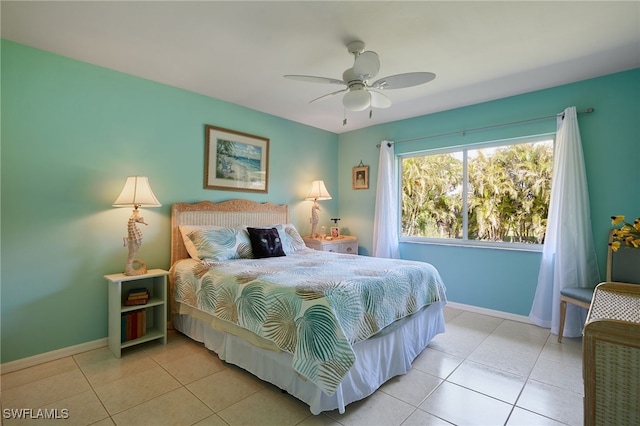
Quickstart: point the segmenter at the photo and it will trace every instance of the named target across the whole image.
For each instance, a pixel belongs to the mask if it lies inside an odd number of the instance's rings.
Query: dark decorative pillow
[[[279,257],[285,255],[279,233],[276,228],[255,228],[247,227],[247,229],[251,243],[254,258]]]

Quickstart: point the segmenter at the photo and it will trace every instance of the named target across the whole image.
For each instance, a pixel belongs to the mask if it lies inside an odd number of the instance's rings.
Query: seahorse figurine
[[[318,234],[317,233],[317,225],[319,221],[318,211],[320,210],[320,207],[316,200],[314,200],[314,204],[312,207],[312,216],[310,222],[312,226],[311,229],[311,235],[310,233],[311,238],[317,238]]]
[[[135,258],[137,251],[142,244],[142,233],[137,226],[137,223],[141,223],[147,225],[144,221],[144,218],[140,216],[138,210],[134,209],[127,226],[128,236],[123,238],[124,246],[128,248],[128,256],[124,274],[130,276],[141,275],[147,273],[147,265],[141,260]]]

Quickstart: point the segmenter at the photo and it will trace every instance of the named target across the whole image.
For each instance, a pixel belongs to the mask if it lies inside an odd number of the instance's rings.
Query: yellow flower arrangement
[[[634,248],[640,248],[640,218],[635,218],[633,225],[625,221],[625,215],[611,216],[612,221],[611,222],[613,226],[622,226],[619,228],[614,230],[612,235],[613,239],[612,243],[610,245],[613,251],[617,251],[621,246],[623,242],[628,246]]]

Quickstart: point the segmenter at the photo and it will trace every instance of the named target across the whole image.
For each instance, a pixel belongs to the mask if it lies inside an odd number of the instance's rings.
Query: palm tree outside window
[[[544,241],[550,196],[553,164],[553,138],[547,135],[542,138],[528,138],[517,141],[492,143],[445,150],[426,151],[400,157],[401,175],[401,240],[406,241],[417,239],[442,240],[454,243],[470,243],[510,245],[541,245]]]

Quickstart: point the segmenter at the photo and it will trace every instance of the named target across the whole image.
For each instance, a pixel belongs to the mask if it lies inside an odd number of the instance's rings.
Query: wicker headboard
[[[171,266],[177,261],[189,257],[178,226],[185,225],[211,225],[227,227],[232,227],[241,225],[254,226],[262,226],[289,223],[288,205],[278,205],[270,203],[260,203],[239,199],[215,203],[210,201],[204,201],[196,203],[176,203],[172,205],[171,226]]]

